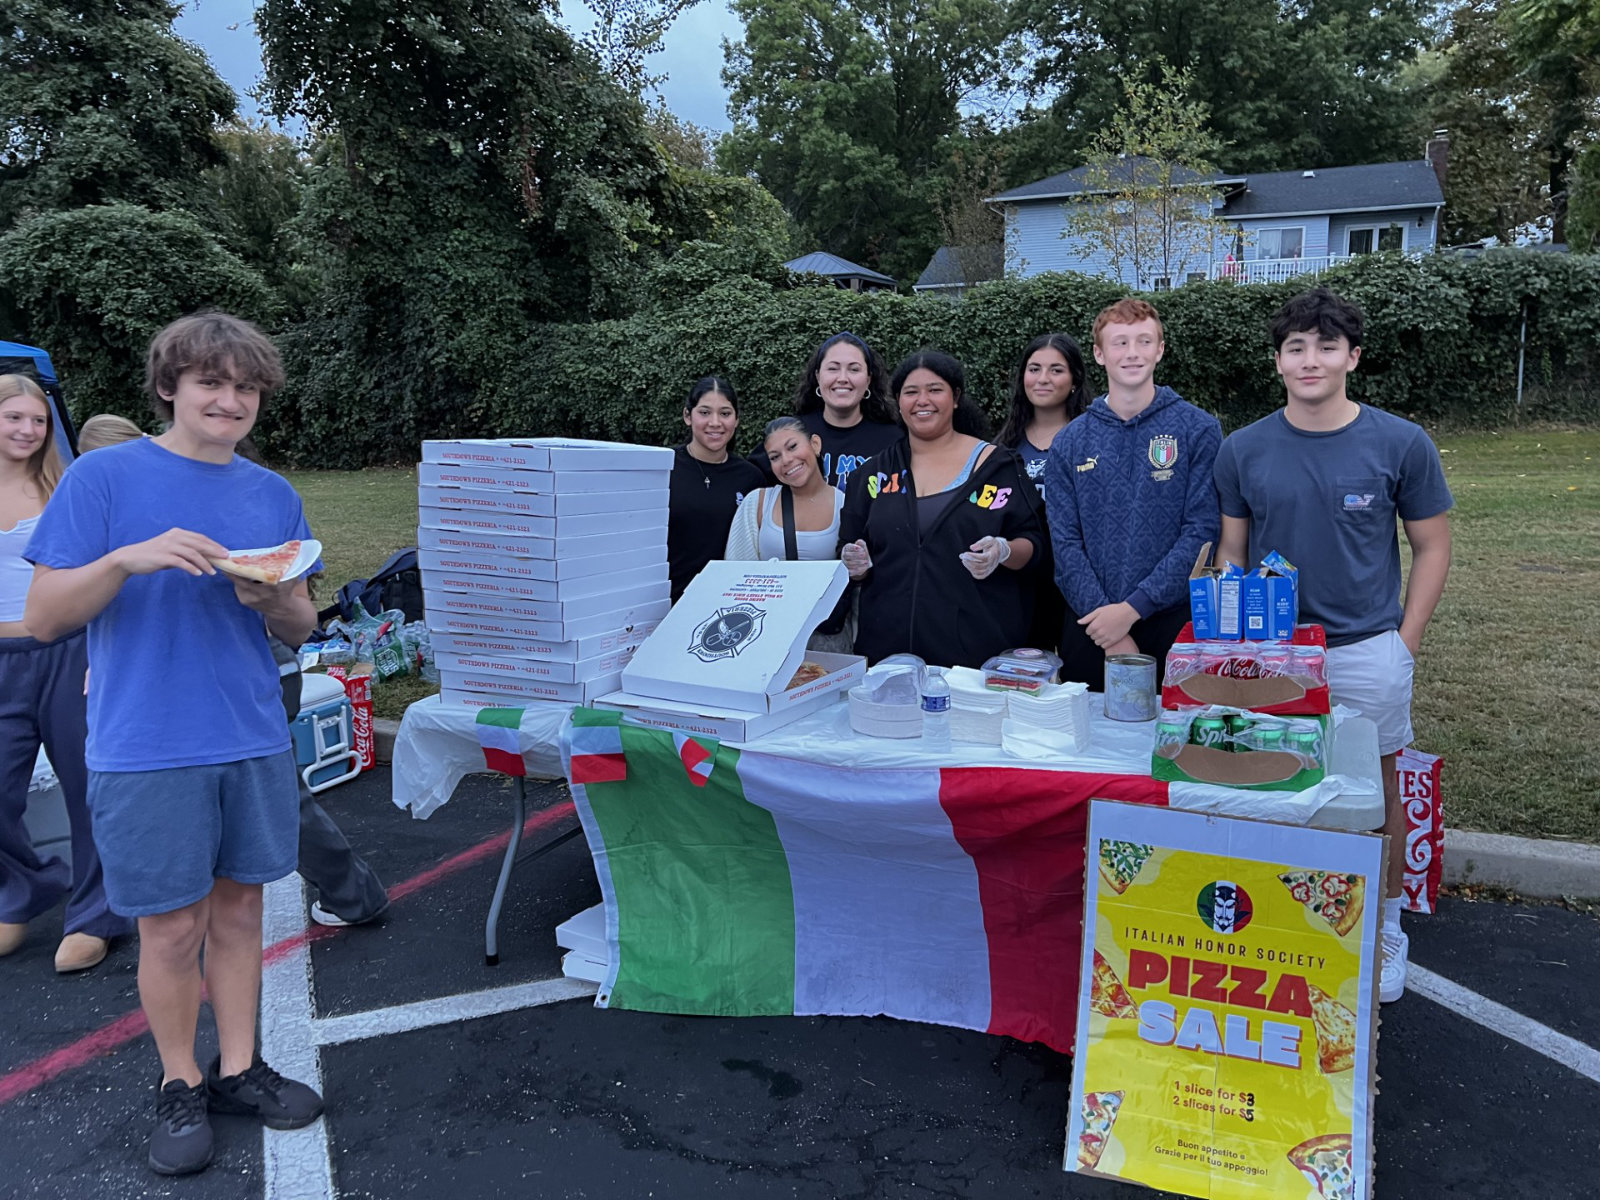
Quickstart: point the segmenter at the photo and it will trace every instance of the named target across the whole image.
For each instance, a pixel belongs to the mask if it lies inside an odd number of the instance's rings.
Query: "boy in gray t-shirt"
[[[1328,672],[1332,700],[1360,711],[1378,726],[1391,850],[1383,915],[1381,1000],[1398,1000],[1405,986],[1408,944],[1399,919],[1406,823],[1395,770],[1395,755],[1412,740],[1410,711],[1415,654],[1444,589],[1451,556],[1448,510],[1454,505],[1435,446],[1418,425],[1348,398],[1345,379],[1360,361],[1362,326],[1360,309],[1323,287],[1289,300],[1271,323],[1276,365],[1288,393],[1285,407],[1226,438],[1213,468],[1222,514],[1221,555],[1247,568],[1275,549],[1299,568],[1301,620],[1323,624],[1329,641]],[[1397,517],[1413,552],[1410,578],[1402,600]]]

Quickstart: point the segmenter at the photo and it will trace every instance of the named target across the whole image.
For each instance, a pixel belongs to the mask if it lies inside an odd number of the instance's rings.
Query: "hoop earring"
[[[872,394],[869,386],[864,392],[862,399],[864,404],[865,401],[870,399]]]
[[[814,389],[815,394],[818,398],[822,398],[822,394],[819,383]]]

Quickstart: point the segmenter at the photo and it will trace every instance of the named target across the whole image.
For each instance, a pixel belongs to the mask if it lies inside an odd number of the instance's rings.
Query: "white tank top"
[[[13,622],[22,620],[27,592],[33,577],[33,565],[21,557],[38,520],[36,516],[20,520],[12,529],[0,531],[0,622]]]
[[[796,549],[800,560],[808,562],[838,558],[839,513],[844,501],[844,494],[835,487],[833,520],[826,529],[818,531],[796,530]],[[764,560],[783,559],[786,553],[783,528],[773,519],[780,505],[782,484],[769,489],[771,496],[759,533],[758,552]]]

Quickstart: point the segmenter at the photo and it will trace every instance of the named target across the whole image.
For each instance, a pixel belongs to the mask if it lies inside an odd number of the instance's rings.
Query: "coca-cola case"
[[[376,763],[373,724],[373,710],[371,689],[372,677],[370,673],[350,675],[345,667],[337,665],[327,667],[328,676],[341,680],[351,703],[353,748],[359,755],[362,771],[372,770]]]
[[[1326,673],[1326,635],[1320,624],[1295,627],[1293,640],[1282,642],[1196,641],[1192,622],[1183,627],[1166,661],[1161,706],[1173,709],[1219,705],[1269,714],[1289,716],[1318,716],[1332,711]]]
[[[1397,754],[1396,763],[1400,798],[1406,814],[1407,828],[1403,882],[1403,902],[1407,911],[1435,913],[1442,874],[1444,827],[1442,809],[1441,776],[1442,758],[1408,747]]]

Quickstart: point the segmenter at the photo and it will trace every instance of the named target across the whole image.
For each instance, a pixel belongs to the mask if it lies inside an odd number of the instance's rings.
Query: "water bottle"
[[[950,718],[951,692],[941,667],[928,667],[925,671],[920,696],[920,701],[923,717],[923,729],[922,738],[925,747],[933,751],[948,752],[951,748],[951,733]]]

